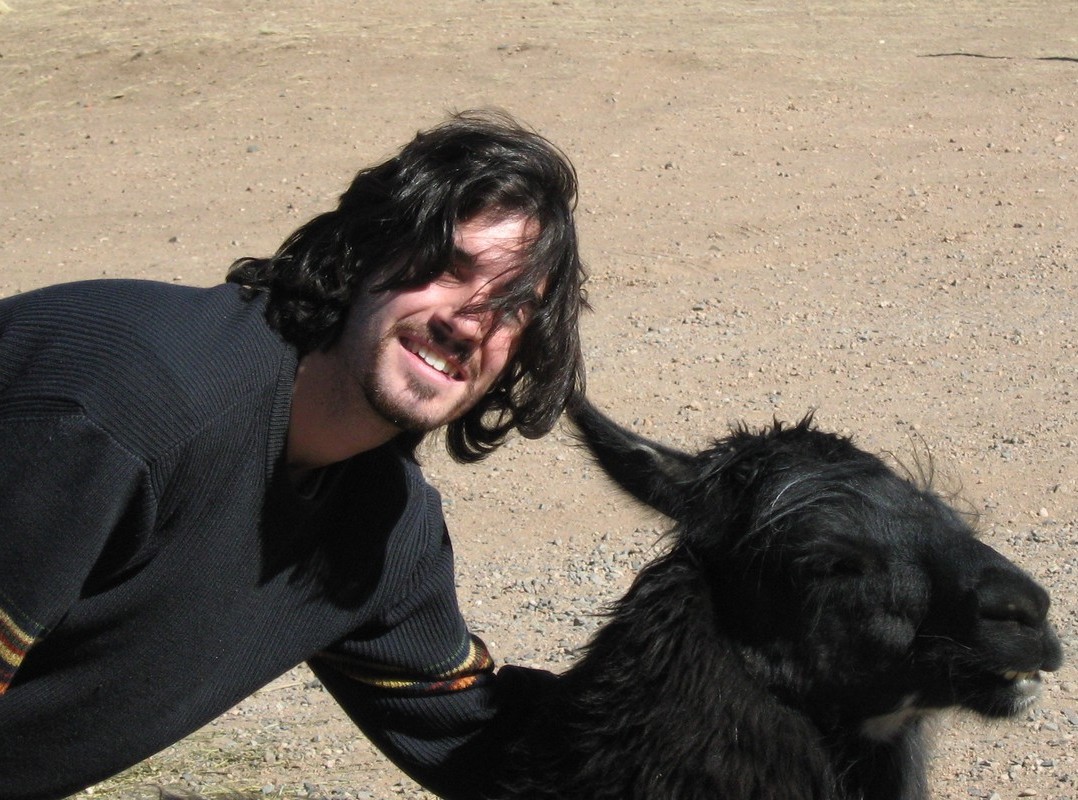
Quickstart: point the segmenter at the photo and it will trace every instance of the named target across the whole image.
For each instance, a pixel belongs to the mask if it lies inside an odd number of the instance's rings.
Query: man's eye
[[[534,315],[538,305],[533,301],[526,301],[506,308],[502,310],[501,315],[504,322],[518,325],[522,327],[528,323]]]
[[[445,286],[455,286],[463,283],[466,278],[463,267],[452,265],[445,270],[435,279],[435,283]]]

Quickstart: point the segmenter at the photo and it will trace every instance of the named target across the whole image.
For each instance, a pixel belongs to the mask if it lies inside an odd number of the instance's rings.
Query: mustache
[[[395,332],[399,335],[403,334],[419,341],[426,341],[447,355],[463,368],[467,366],[479,347],[479,343],[469,338],[454,336],[451,330],[443,329],[438,326],[406,322],[397,324]]]

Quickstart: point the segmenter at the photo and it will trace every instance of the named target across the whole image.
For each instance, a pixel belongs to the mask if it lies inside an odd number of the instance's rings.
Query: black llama
[[[1046,619],[1049,597],[1029,576],[975,537],[965,520],[930,490],[894,473],[881,460],[856,448],[848,439],[814,429],[810,419],[756,433],[741,429],[696,456],[680,452],[625,431],[582,400],[572,414],[583,441],[613,480],[634,497],[676,520],[669,551],[644,569],[573,667],[554,683],[536,725],[517,745],[501,800],[920,800],[927,797],[923,722],[938,710],[958,706],[989,717],[1011,717],[1028,709],[1040,687],[1040,670],[1056,670],[1062,661],[1059,641]]]

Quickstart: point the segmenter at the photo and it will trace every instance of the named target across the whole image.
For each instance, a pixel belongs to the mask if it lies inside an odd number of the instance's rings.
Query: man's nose
[[[489,333],[492,327],[494,313],[489,304],[490,300],[487,290],[474,290],[454,292],[452,298],[439,309],[435,316],[444,334],[451,337],[473,343],[481,342]]]
[[[494,317],[494,312],[491,307],[490,287],[486,285],[463,284],[455,291],[445,311],[448,323],[462,335],[479,341],[489,333]]]

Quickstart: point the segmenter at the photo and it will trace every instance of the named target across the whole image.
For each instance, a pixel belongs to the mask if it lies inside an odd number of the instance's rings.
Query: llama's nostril
[[[1022,573],[993,569],[986,574],[979,583],[976,590],[979,614],[983,619],[1005,622],[1014,622],[1031,627],[1040,627],[1046,619],[1049,602],[1047,593]]]
[[[1000,604],[981,604],[980,615],[984,619],[1003,622],[1016,622],[1031,627],[1038,627],[1045,616],[1028,604],[1017,602],[1009,602]]]
[[[980,619],[986,622],[1019,626],[1014,635],[1014,647],[1000,648],[999,654],[1007,659],[1012,671],[1036,671],[1055,672],[1062,665],[1062,647],[1057,635],[1047,620],[1048,597],[1044,590],[1023,575],[997,574],[989,581],[982,582],[977,589]],[[999,632],[992,633],[989,627],[988,636],[996,636]]]

